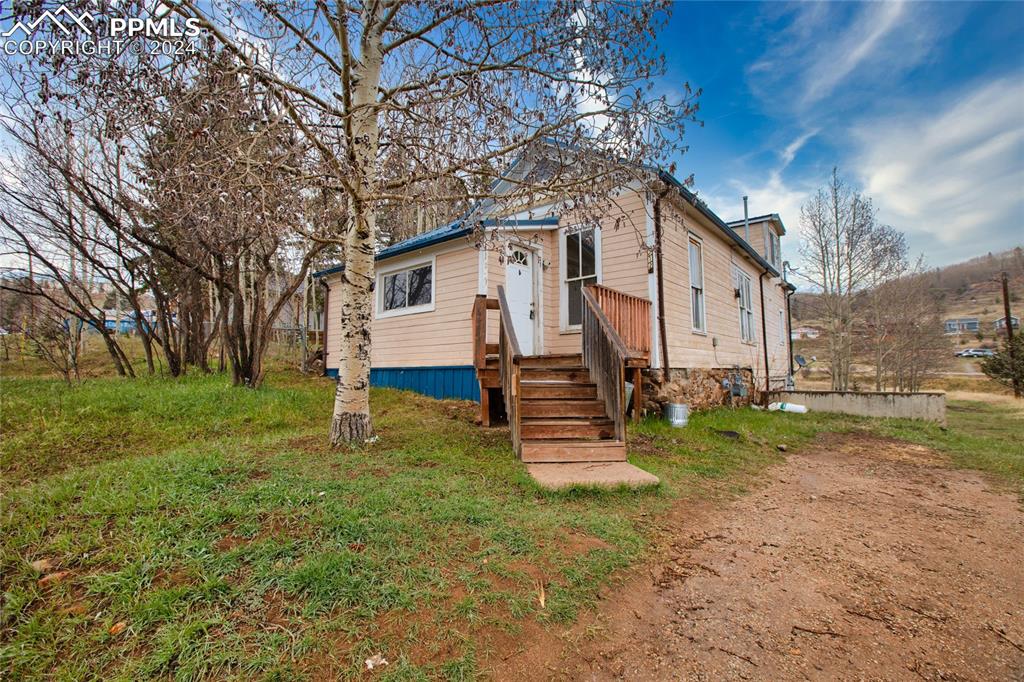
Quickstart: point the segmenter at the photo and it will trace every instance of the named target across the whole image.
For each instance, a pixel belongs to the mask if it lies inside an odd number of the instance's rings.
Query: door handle
[[[529,319],[532,320],[533,320],[535,316],[534,311],[535,310],[531,309],[529,315]]]

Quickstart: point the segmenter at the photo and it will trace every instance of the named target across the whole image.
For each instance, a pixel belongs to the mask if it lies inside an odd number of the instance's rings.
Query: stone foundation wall
[[[659,369],[645,370],[643,390],[644,396],[644,408],[649,412],[661,413],[663,406],[667,403],[683,403],[689,405],[691,410],[699,410],[726,405],[748,405],[757,398],[758,393],[753,384],[753,375],[751,369],[715,368],[673,368],[666,371]],[[728,389],[723,387],[723,381],[735,373],[740,374],[747,389],[747,397],[732,397]]]

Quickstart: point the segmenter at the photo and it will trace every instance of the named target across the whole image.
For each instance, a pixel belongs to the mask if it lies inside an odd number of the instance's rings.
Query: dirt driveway
[[[1015,495],[995,490],[981,475],[946,468],[941,457],[924,448],[895,441],[832,434],[772,470],[768,485],[722,508],[680,509],[670,521],[673,542],[659,561],[643,569],[603,597],[601,609],[566,632],[526,632],[517,653],[487,662],[495,679],[674,679],[697,680],[746,679],[1024,680],[1024,511]]]

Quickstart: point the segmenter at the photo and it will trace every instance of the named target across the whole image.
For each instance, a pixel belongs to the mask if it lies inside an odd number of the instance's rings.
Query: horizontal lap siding
[[[641,248],[645,237],[648,216],[643,194],[630,190],[611,200],[601,224],[601,283],[611,288],[647,299],[648,295],[647,255]],[[545,254],[550,266],[545,273],[545,314],[544,327],[545,353],[577,353],[581,351],[581,337],[579,333],[562,333],[560,326],[560,310],[562,273],[560,269],[560,240],[557,231],[550,231],[545,246]],[[560,229],[576,224],[570,219],[562,217]]]
[[[471,312],[478,285],[478,253],[472,246],[461,246],[457,250],[439,253],[436,258],[435,287],[435,311],[374,319],[372,343],[372,367],[404,367],[463,365],[472,365],[472,343]]]
[[[753,368],[758,376],[764,377],[764,362],[761,331],[762,325],[759,282],[760,266],[753,264],[722,236],[720,230],[690,206],[684,206],[667,199],[663,207],[663,252],[666,323],[669,351],[669,366],[675,368],[704,368],[740,366]],[[785,301],[779,278],[765,277],[765,303],[769,358],[772,376],[785,376],[788,364],[788,345],[778,343],[779,325],[778,310],[785,310]],[[688,257],[689,237],[692,231],[703,244],[706,335],[693,333],[691,319],[690,282]],[[746,343],[741,340],[738,301],[735,297],[732,271],[735,264],[750,277],[755,321],[755,344]],[[713,339],[718,339],[717,347],[713,345]]]
[[[375,319],[372,326],[371,367],[403,367],[467,366],[472,364],[472,341],[470,316],[478,285],[478,255],[476,250],[468,245],[454,250],[436,249],[435,296],[435,311]],[[340,297],[336,289],[340,286],[340,274],[329,278],[328,283],[331,288],[327,335],[328,351],[327,367],[337,369],[341,335],[341,320]],[[429,257],[431,251],[425,251],[425,257]]]

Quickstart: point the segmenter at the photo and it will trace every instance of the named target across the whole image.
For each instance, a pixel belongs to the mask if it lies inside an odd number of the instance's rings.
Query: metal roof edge
[[[758,253],[702,201],[671,174],[663,170],[658,170],[659,178],[674,187],[685,200],[696,208],[761,267],[775,276],[782,277],[780,273],[766,260]]]

